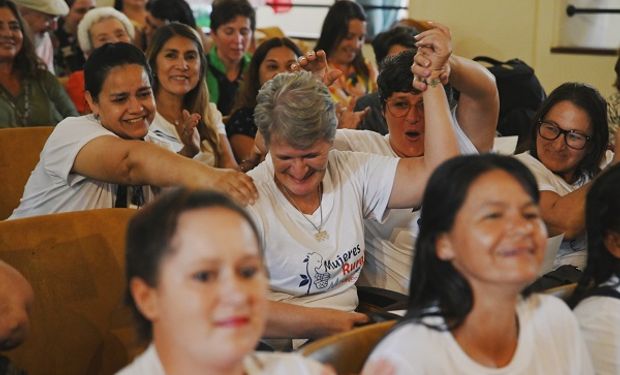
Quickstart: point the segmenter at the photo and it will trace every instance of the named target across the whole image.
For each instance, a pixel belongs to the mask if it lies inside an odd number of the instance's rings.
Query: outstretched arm
[[[137,185],[145,184],[162,187],[173,186],[184,186],[192,188],[209,188],[221,191],[228,194],[242,204],[253,203],[257,197],[257,191],[250,177],[237,171],[212,168],[201,163],[171,152],[156,145],[141,141],[126,140],[111,136],[101,136],[90,141],[80,150],[73,164],[72,172],[80,174],[97,180],[120,184]]]
[[[468,137],[480,152],[487,152],[492,149],[499,113],[499,97],[494,76],[480,64],[460,56],[452,55],[442,68],[442,83],[449,82],[460,94],[456,115],[459,125]],[[430,43],[440,45],[450,43],[451,38],[449,30],[444,26],[438,23],[432,23],[433,28],[417,35],[418,43]],[[422,55],[416,55],[414,70],[415,75],[422,77],[427,77],[431,74],[430,61]],[[418,81],[413,85],[418,89],[425,90],[427,86],[424,82]]]

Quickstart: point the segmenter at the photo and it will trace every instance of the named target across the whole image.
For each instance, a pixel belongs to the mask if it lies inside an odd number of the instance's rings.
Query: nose
[[[248,297],[249,292],[247,287],[247,283],[236,273],[230,277],[225,278],[228,279],[220,284],[220,295],[222,299],[228,303],[235,305],[245,303]]]
[[[566,134],[561,134],[552,142],[553,149],[559,151],[564,149],[567,147],[566,142],[566,138],[565,140]]]
[[[129,112],[132,113],[138,113],[142,112],[144,108],[141,102],[137,97],[133,96],[131,96],[128,102],[129,106]]]
[[[421,115],[422,115],[418,109],[415,105],[414,105],[409,108],[409,110],[406,115],[406,119],[408,122],[413,124],[419,122]]]
[[[307,166],[302,158],[295,158],[297,159],[293,159],[291,167],[289,169],[289,174],[298,179],[301,179],[307,174],[308,170],[308,166]]]

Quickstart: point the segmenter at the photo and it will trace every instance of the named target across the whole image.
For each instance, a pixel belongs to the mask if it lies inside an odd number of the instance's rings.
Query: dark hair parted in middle
[[[146,5],[146,10],[150,12],[152,16],[158,19],[173,22],[175,21],[189,26],[196,29],[196,22],[189,4],[184,0],[149,0]]]
[[[332,53],[343,39],[347,36],[349,27],[349,21],[354,20],[366,21],[366,15],[362,7],[353,1],[349,0],[337,0],[330,8],[324,20],[319,38],[314,50],[324,50],[328,56]],[[356,55],[352,63],[356,72],[366,78],[368,78],[370,73],[364,61],[360,50]]]
[[[261,86],[259,76],[260,67],[271,49],[279,47],[285,47],[289,49],[298,57],[302,55],[302,53],[298,46],[291,40],[285,37],[283,38],[275,37],[261,43],[254,52],[250,63],[242,81],[232,113],[237,109],[248,107],[255,107],[256,103],[256,97]]]
[[[605,171],[594,180],[586,198],[586,226],[588,249],[587,265],[575,291],[570,301],[571,306],[575,306],[590,290],[609,280],[613,275],[620,276],[620,259],[611,254],[605,244],[605,237],[611,233],[620,233],[620,164],[616,164]]]
[[[514,178],[535,203],[539,203],[539,192],[535,178],[525,165],[514,158],[495,154],[461,156],[448,160],[437,168],[430,177],[423,198],[422,205],[420,229],[416,244],[416,254],[411,273],[408,311],[404,320],[413,320],[437,330],[451,330],[461,325],[473,307],[473,296],[471,287],[465,278],[455,268],[450,261],[444,261],[437,256],[436,244],[440,236],[451,231],[458,213],[467,198],[470,188],[477,179],[486,173],[498,170],[504,171]],[[430,316],[442,316],[444,324],[432,325],[422,319]]]
[[[206,140],[211,147],[216,161],[216,165],[219,165],[220,146],[216,127],[211,113],[208,108],[209,102],[209,94],[205,79],[207,62],[201,39],[197,32],[188,25],[176,22],[173,22],[162,27],[158,28],[154,35],[146,52],[149,64],[152,68],[155,76],[153,82],[153,90],[156,96],[160,87],[159,80],[156,76],[157,68],[157,57],[161,52],[165,44],[174,36],[178,36],[190,40],[196,47],[200,64],[199,76],[197,85],[186,94],[183,99],[183,109],[187,110],[191,113],[197,113],[202,115],[197,127],[201,140]]]
[[[419,32],[418,30],[411,27],[397,26],[385,31],[384,31],[376,35],[372,41],[372,45],[377,64],[380,65],[387,55],[391,47],[396,45],[400,45],[409,49],[416,49],[416,42],[415,37]]]
[[[380,67],[380,71],[377,80],[379,98],[383,109],[385,110],[387,100],[396,92],[404,92],[416,95],[422,93],[412,87],[413,74],[411,70],[413,59],[417,51],[416,49],[412,49],[403,51],[396,55],[386,57],[383,61]],[[456,104],[451,85],[447,84],[444,87],[450,108],[454,108]]]
[[[212,31],[216,31],[220,26],[234,20],[238,16],[245,17],[250,20],[251,30],[255,32],[256,24],[256,18],[255,11],[251,4],[246,0],[215,0],[212,5],[212,11],[210,15],[210,27]]]
[[[557,104],[564,101],[568,101],[585,112],[588,116],[592,130],[591,138],[586,147],[586,152],[582,160],[577,164],[575,172],[579,179],[584,177],[592,178],[600,172],[600,164],[605,154],[609,139],[607,113],[607,102],[595,88],[586,84],[573,82],[569,82],[561,85],[551,92],[533,118],[533,122],[530,134],[530,154],[538,159],[536,144],[536,140],[538,136],[538,122],[545,119],[548,112]]]
[[[143,52],[132,44],[126,43],[108,43],[94,50],[85,63],[84,68],[85,90],[89,92],[94,102],[98,102],[100,92],[107,77],[111,69],[121,66],[134,64],[142,66],[148,76],[150,84],[153,85],[151,71]]]
[[[229,198],[221,193],[209,191],[193,190],[183,188],[173,190],[162,195],[157,199],[137,212],[128,225],[126,241],[126,285],[129,286],[132,278],[139,278],[152,287],[156,287],[158,283],[158,278],[161,265],[165,258],[175,252],[172,242],[176,232],[179,218],[183,213],[197,209],[212,208],[225,208],[237,213],[249,223],[256,237],[259,248],[260,246],[258,230],[248,213]],[[125,301],[132,311],[136,320],[139,339],[146,343],[152,340],[152,323],[141,314],[127,286]]]

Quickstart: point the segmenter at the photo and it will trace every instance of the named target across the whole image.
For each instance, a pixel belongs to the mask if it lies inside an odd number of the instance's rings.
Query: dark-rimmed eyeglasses
[[[423,113],[424,109],[424,105],[422,99],[412,105],[409,101],[400,99],[386,100],[386,106],[391,115],[397,118],[401,118],[407,116],[412,107],[415,107],[419,112]]]
[[[538,121],[538,134],[544,139],[551,141],[557,139],[560,135],[564,135],[564,141],[567,146],[578,151],[584,149],[588,141],[590,141],[591,137],[575,130],[565,130],[561,128],[555,123],[546,121]]]

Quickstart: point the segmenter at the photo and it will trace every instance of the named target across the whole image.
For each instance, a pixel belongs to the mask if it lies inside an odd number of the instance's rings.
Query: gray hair
[[[135,36],[135,29],[133,25],[126,15],[119,11],[111,7],[100,7],[89,10],[83,17],[78,26],[78,31],[77,33],[79,45],[82,51],[86,54],[90,54],[92,51],[92,43],[90,35],[90,30],[93,25],[103,20],[111,18],[117,19],[124,27],[131,40],[133,40]]]
[[[257,103],[254,113],[255,122],[268,147],[272,139],[279,138],[295,148],[306,149],[312,146],[317,140],[325,140],[331,143],[334,139],[337,126],[337,121],[334,104],[326,86],[315,78],[311,73],[303,71],[299,72],[278,74],[272,79],[264,84],[257,96]]]

